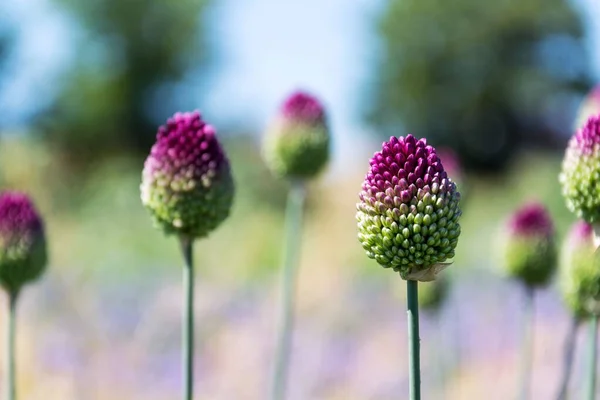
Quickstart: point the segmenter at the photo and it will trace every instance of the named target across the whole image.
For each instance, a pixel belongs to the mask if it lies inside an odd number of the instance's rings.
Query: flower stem
[[[288,195],[288,200],[286,208],[286,239],[283,260],[283,268],[281,278],[281,300],[277,344],[271,385],[270,400],[281,400],[285,398],[289,362],[291,350],[292,335],[294,320],[294,298],[299,257],[299,251],[301,247],[301,230],[305,193],[303,182],[293,182]]]
[[[183,302],[184,311],[182,331],[182,348],[184,396],[183,400],[193,400],[193,394],[194,348],[194,314],[193,310],[194,304],[194,277],[193,254],[193,239],[182,236],[180,240],[181,247],[185,263],[183,274],[184,295]]]
[[[524,304],[522,344],[521,354],[520,383],[519,387],[521,400],[525,400],[529,399],[530,394],[531,376],[534,341],[534,289],[528,286],[526,289],[526,296]]]
[[[598,315],[594,314],[590,319],[590,332],[589,343],[590,347],[589,352],[588,387],[588,392],[587,399],[591,400],[595,399],[596,391],[596,379],[597,363],[596,359],[597,355],[597,342],[598,320]]]
[[[563,355],[563,367],[561,383],[557,400],[566,400],[573,363],[577,332],[580,322],[579,318],[573,317],[571,325],[564,344]]]
[[[18,292],[14,291],[9,293],[8,310],[8,322],[6,328],[6,350],[5,357],[7,378],[6,393],[5,398],[8,400],[16,400],[16,381],[15,358],[15,340],[16,318],[16,307]]]
[[[409,355],[409,400],[420,400],[421,396],[420,391],[421,382],[420,381],[420,349],[419,326],[418,293],[418,281],[407,280],[407,305],[408,327]]]

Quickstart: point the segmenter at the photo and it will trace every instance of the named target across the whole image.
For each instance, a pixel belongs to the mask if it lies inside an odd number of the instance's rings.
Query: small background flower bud
[[[592,116],[575,134],[570,140],[565,155],[562,166],[562,171],[559,178],[568,209],[576,214],[576,216],[592,224],[600,221],[600,116]]]
[[[554,236],[554,227],[550,216],[544,205],[537,203],[529,203],[518,210],[510,217],[504,231],[504,238],[502,250],[503,254],[503,265],[508,276],[522,281],[528,286],[533,287],[546,285],[550,280],[555,270],[557,258]]]
[[[315,97],[303,92],[295,92],[283,104],[279,114],[268,130],[264,141],[263,152],[266,163],[275,175],[286,178],[299,179],[311,178],[318,174],[328,162],[330,149],[330,134],[326,119],[325,111],[322,105]]]
[[[600,269],[595,262],[595,247],[593,241],[593,230],[591,225],[583,221],[578,221],[572,227],[563,245],[561,257],[559,286],[565,302],[576,317],[583,319],[593,313],[597,314],[600,310]]]
[[[459,206],[460,195],[455,184],[448,176],[434,148],[427,145],[424,139],[417,140],[411,135],[399,138],[393,137],[382,145],[382,150],[375,153],[370,162],[370,170],[366,177],[359,195],[360,201],[357,205],[358,237],[369,258],[373,258],[384,267],[398,271],[403,279],[427,281],[434,280],[437,273],[445,267],[444,261],[453,257],[460,233],[459,219],[461,214]]]
[[[15,293],[25,284],[38,278],[43,272],[46,266],[47,260],[46,244],[43,223],[33,203],[27,195],[17,192],[1,192],[0,197],[0,283],[8,292]]]
[[[234,186],[228,160],[218,141],[213,127],[203,122],[199,112],[176,113],[167,123],[158,129],[157,140],[145,162],[142,175],[141,194],[142,203],[151,213],[157,225],[168,234],[174,233],[195,238],[205,237],[228,217],[233,200]]]

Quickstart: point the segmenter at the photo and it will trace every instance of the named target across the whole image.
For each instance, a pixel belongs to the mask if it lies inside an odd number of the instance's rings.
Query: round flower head
[[[556,267],[556,250],[554,240],[554,230],[552,221],[549,214],[544,206],[538,203],[531,203],[524,206],[511,216],[505,230],[503,251],[504,265],[508,276],[522,280],[526,285],[531,287],[544,285],[548,283]]]
[[[449,286],[449,281],[446,275],[441,275],[439,278],[431,282],[426,282],[421,285],[419,285],[418,296],[419,305],[422,310],[434,312],[438,311],[447,297]]]
[[[409,135],[405,138],[391,137],[389,141],[383,143],[381,151],[375,153],[370,162],[370,170],[366,177],[359,195],[360,201],[357,205],[358,237],[369,258],[373,258],[384,267],[398,271],[403,279],[425,281],[434,280],[438,272],[448,265],[443,262],[453,257],[460,232],[459,220],[461,213],[459,206],[460,195],[455,184],[448,176],[434,148],[427,145],[425,139],[416,140],[414,136]]]
[[[229,214],[233,199],[234,189],[229,163],[218,141],[213,127],[203,122],[198,111],[189,113],[177,113],[158,129],[156,142],[145,162],[142,175],[141,192],[142,203],[151,213],[157,225],[168,234],[177,234],[193,238],[201,238],[207,235],[226,219]]]
[[[16,192],[2,192],[0,196],[0,283],[8,292],[16,294],[25,283],[32,281],[39,277],[44,270],[47,262],[46,244],[43,223],[31,200],[26,195]]]
[[[559,179],[562,186],[562,193],[566,200],[567,207],[580,218],[592,224],[600,221],[600,116],[592,116],[585,124],[570,140],[565,154]]]
[[[559,285],[564,299],[567,305],[576,317],[583,319],[593,313],[597,314],[600,310],[600,269],[595,263],[595,247],[593,241],[593,230],[591,225],[583,221],[578,221],[572,227],[562,249]]]
[[[273,173],[281,177],[296,179],[303,179],[312,178],[321,171],[328,161],[330,144],[330,135],[323,106],[315,97],[302,92],[298,92],[291,95],[284,103],[279,114],[267,132],[265,138],[263,152],[266,163]]]
[[[576,118],[575,123],[574,129],[577,130],[581,128],[587,121],[591,116],[600,114],[600,84],[592,89],[583,101],[580,107]]]

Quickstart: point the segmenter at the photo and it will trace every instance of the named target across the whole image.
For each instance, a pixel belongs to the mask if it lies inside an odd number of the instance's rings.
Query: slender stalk
[[[591,400],[595,400],[596,390],[596,379],[597,363],[596,359],[597,355],[597,342],[598,320],[598,315],[594,314],[590,319],[590,333],[589,341],[590,347],[589,351],[588,382],[588,392],[587,399]]]
[[[281,400],[285,398],[287,382],[289,361],[291,356],[292,335],[294,320],[294,298],[299,257],[299,253],[301,246],[301,230],[305,193],[303,182],[293,182],[288,195],[288,200],[286,208],[286,229],[285,246],[283,258],[283,267],[281,277],[281,300],[275,361],[272,376],[270,400]]]
[[[563,353],[563,366],[562,377],[557,400],[566,400],[571,373],[573,364],[576,341],[577,331],[580,324],[580,319],[576,317],[573,317],[571,325],[564,344]]]
[[[8,321],[6,329],[6,351],[5,356],[7,380],[5,399],[9,400],[16,400],[16,380],[15,357],[15,340],[16,318],[16,307],[18,292],[12,292],[9,294],[8,309]]]
[[[519,398],[522,400],[526,400],[530,398],[531,374],[533,357],[534,337],[534,289],[531,287],[526,287],[526,298],[524,304],[523,323],[523,330],[521,356],[521,365],[519,378],[520,382],[519,387]]]
[[[409,356],[409,400],[421,400],[420,361],[420,348],[419,325],[418,294],[418,281],[407,280],[407,306],[408,328]]]
[[[183,376],[184,391],[183,400],[193,400],[194,344],[194,314],[193,310],[194,304],[194,277],[193,254],[193,239],[182,236],[180,239],[181,247],[185,263],[183,271],[183,279],[184,291],[183,304],[184,310],[182,332],[182,344]]]

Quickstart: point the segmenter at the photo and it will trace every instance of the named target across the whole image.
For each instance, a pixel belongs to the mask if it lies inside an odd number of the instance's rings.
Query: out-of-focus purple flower
[[[149,209],[157,225],[168,234],[174,233],[194,238],[205,237],[228,217],[233,200],[234,188],[229,162],[216,136],[215,129],[203,121],[198,111],[186,113],[177,113],[158,129],[156,142],[145,162],[142,175],[141,194],[142,203]]]
[[[587,121],[591,116],[598,115],[600,114],[600,85],[598,85],[590,91],[581,104],[575,122],[574,130],[580,129]]]
[[[544,205],[536,202],[531,202],[518,209],[508,220],[505,231],[503,247],[504,265],[508,276],[522,280],[528,286],[539,286],[547,284],[555,271],[556,263],[556,251],[554,239],[554,225],[549,213]]]
[[[445,266],[443,262],[453,257],[460,233],[459,219],[461,214],[459,205],[460,195],[455,184],[448,176],[434,148],[427,145],[425,139],[416,140],[414,136],[409,135],[405,138],[391,137],[389,141],[383,143],[381,151],[375,153],[370,162],[370,170],[366,177],[359,195],[360,201],[357,205],[358,237],[368,256],[383,266],[398,271],[403,279],[420,280],[425,281],[435,279],[436,274]]]
[[[592,224],[600,221],[600,115],[590,117],[585,124],[570,140],[565,154],[559,179],[562,185],[562,193],[566,200],[567,207],[580,218]]]
[[[0,284],[11,293],[17,293],[24,284],[37,278],[41,275],[45,268],[47,260],[46,243],[43,222],[33,203],[29,197],[23,193],[7,191],[0,193]]]
[[[559,285],[564,301],[575,316],[582,319],[586,318],[592,313],[600,312],[600,270],[595,264],[594,256],[596,248],[594,244],[594,234],[592,225],[580,220],[573,224],[563,245],[561,256]]]
[[[285,178],[300,179],[312,178],[321,171],[329,159],[330,135],[324,108],[320,101],[312,95],[299,91],[289,96],[283,104],[278,115],[266,133],[263,150],[265,161],[274,174]]]

